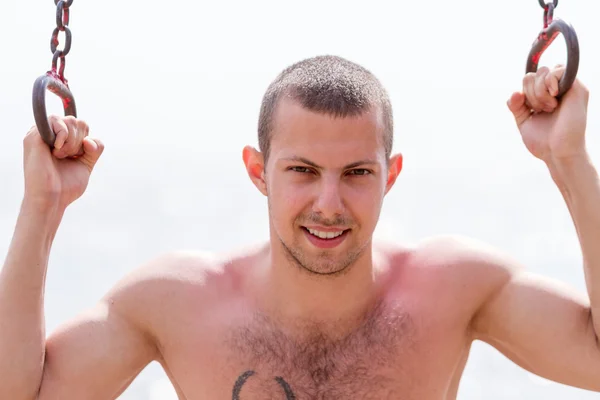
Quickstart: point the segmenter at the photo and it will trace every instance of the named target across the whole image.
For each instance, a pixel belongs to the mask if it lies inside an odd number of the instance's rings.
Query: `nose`
[[[334,218],[337,216],[343,215],[344,209],[344,204],[342,198],[340,184],[339,180],[333,177],[323,177],[320,185],[318,185],[316,200],[313,207],[314,211],[319,213],[323,217],[327,219]]]

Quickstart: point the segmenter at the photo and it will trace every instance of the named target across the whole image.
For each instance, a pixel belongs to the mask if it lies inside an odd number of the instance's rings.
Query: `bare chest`
[[[231,387],[231,398],[236,400],[253,399],[332,399],[347,399],[352,398],[371,399],[390,399],[397,398],[400,391],[399,383],[403,371],[394,362],[394,356],[372,349],[338,354],[338,349],[306,348],[303,353],[294,351],[285,352],[284,358],[268,356],[260,360],[251,361],[253,357],[241,357],[229,370],[236,376],[235,382]],[[406,386],[402,392],[408,391]]]
[[[284,333],[267,321],[257,320],[221,331],[210,339],[187,346],[179,358],[173,360],[171,373],[181,386],[181,398],[189,399],[280,400],[331,400],[357,398],[364,399],[441,399],[449,364],[443,360],[456,359],[456,354],[444,356],[428,345],[430,332],[424,332],[407,312],[380,312],[369,317],[356,329],[341,337],[334,339],[317,331],[298,339]],[[440,351],[448,350],[448,346],[441,345]]]
[[[413,351],[413,327],[408,315],[399,315],[389,319],[381,318],[367,320],[358,328],[341,337],[333,339],[327,335],[317,331],[304,335],[300,338],[293,338],[267,323],[258,326],[239,329],[232,334],[229,341],[233,356],[232,363],[238,369],[243,366],[232,393],[233,398],[243,399],[244,392],[251,398],[271,398],[264,395],[271,392],[276,399],[339,399],[355,397],[388,399],[394,392],[395,383],[401,372],[397,360]]]

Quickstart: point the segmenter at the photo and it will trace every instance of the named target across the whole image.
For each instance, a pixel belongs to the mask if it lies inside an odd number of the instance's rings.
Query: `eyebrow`
[[[285,161],[301,162],[311,166],[318,169],[323,169],[323,167],[303,157],[295,156],[287,158],[281,159]],[[349,169],[364,165],[374,165],[379,164],[375,161],[370,159],[365,159],[347,165],[342,169]]]

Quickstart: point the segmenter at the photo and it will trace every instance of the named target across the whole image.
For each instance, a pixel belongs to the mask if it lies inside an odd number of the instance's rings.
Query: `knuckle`
[[[547,74],[545,75],[538,75],[535,80],[535,85],[538,86],[544,86],[546,80],[549,75]]]
[[[82,140],[80,139],[74,139],[66,142],[64,147],[65,151],[69,152],[70,153],[76,152],[81,148],[82,144]]]
[[[59,141],[65,142],[67,138],[67,131],[63,129],[60,129],[55,132],[56,138],[56,140],[61,140]]]
[[[89,127],[84,123],[79,123],[77,127],[77,134],[83,137],[87,136],[89,132]]]
[[[77,125],[77,121],[75,117],[71,116],[67,116],[63,117],[64,124],[70,129],[68,130],[76,129]]]
[[[540,84],[536,85],[536,89],[535,94],[537,97],[542,98],[549,96],[547,95],[549,94],[547,85],[545,81],[542,81]]]
[[[549,69],[548,67],[544,66],[543,66],[539,68],[536,73],[537,76],[544,76],[548,74],[550,70]]]

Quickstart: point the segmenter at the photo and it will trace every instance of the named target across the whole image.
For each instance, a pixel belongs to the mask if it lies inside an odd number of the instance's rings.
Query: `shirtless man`
[[[595,246],[600,234],[600,188],[597,173],[587,154],[584,140],[588,91],[578,80],[559,103],[554,96],[563,68],[545,69],[525,76],[522,91],[514,93],[507,102],[528,149],[547,166],[572,215],[581,245],[589,296],[579,294],[561,284],[531,274],[509,257],[474,241],[456,237],[433,238],[413,246],[382,246],[371,242],[384,198],[402,169],[402,155],[392,155],[392,120],[389,99],[377,79],[358,65],[337,57],[315,57],[286,68],[266,92],[259,120],[259,149],[245,147],[242,156],[248,175],[259,191],[269,199],[270,241],[260,247],[225,255],[184,252],[162,255],[126,276],[93,307],[45,337],[43,304],[44,282],[52,241],[67,206],[83,194],[91,172],[103,150],[101,141],[89,137],[86,123],[72,118],[51,119],[58,138],[51,152],[33,127],[24,140],[25,192],[13,239],[0,278],[0,398],[16,400],[114,400],[151,361],[159,361],[182,399],[328,399],[455,400],[472,341],[483,340],[535,375],[576,387],[600,392],[600,246]],[[68,158],[82,149],[84,153],[76,159]]]

